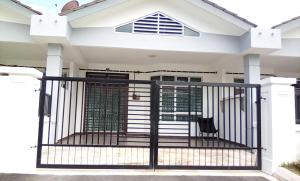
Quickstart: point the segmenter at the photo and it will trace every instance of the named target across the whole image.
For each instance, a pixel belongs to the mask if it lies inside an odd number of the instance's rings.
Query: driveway
[[[148,176],[65,176],[43,175],[34,175],[12,174],[0,174],[0,181],[268,181],[268,180],[262,177],[242,177],[237,176],[235,177],[219,176],[213,177],[215,176],[152,176],[154,175]]]

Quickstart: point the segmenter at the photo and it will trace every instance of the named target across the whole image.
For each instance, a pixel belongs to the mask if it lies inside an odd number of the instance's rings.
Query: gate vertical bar
[[[261,144],[261,87],[259,84],[256,88],[256,98],[257,114],[257,160],[257,166],[260,171],[262,168],[262,161]]]
[[[150,167],[154,169],[157,167],[158,161],[158,132],[159,116],[159,112],[160,92],[160,86],[155,82],[154,81],[151,85],[151,108],[150,112],[151,116],[150,115],[151,121],[150,141]]]
[[[189,118],[188,123],[188,147],[191,147],[191,86],[188,86],[188,120]]]
[[[43,136],[44,118],[44,109],[45,97],[46,85],[46,81],[43,76],[41,83],[42,83],[41,86],[40,94],[39,105],[39,126],[38,137],[37,154],[36,167],[39,168],[41,167],[41,158],[42,148]],[[50,99],[49,101],[51,101]]]

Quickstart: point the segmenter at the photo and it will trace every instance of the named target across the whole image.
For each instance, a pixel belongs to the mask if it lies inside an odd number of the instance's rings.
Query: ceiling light
[[[156,58],[158,56],[156,55],[148,55],[149,58]]]

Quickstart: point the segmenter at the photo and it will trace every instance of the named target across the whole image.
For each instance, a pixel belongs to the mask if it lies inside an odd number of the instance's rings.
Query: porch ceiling
[[[5,61],[12,60],[24,60],[35,61],[46,60],[46,55],[47,50],[46,45],[33,44],[29,43],[16,43],[0,42],[0,60],[7,60]]]
[[[85,47],[78,47],[81,53],[87,62],[94,63],[130,64],[149,64],[164,63],[187,64],[201,64],[205,66],[211,66],[217,61],[223,58],[231,56],[230,55],[222,54],[203,53],[185,52],[158,51],[154,50],[131,49],[113,48],[107,48]]]

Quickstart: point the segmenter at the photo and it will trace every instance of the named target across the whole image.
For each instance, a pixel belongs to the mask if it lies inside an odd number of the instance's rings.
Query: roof
[[[293,21],[300,19],[300,16],[296,16],[298,17],[295,17],[289,20],[283,22],[279,24],[272,27],[274,29],[286,24],[287,24]]]
[[[77,11],[84,8],[89,7],[96,4],[106,1],[108,0],[95,0],[89,3],[83,4],[80,6],[74,9],[65,11],[58,14],[62,16],[73,12],[76,11]]]
[[[33,8],[29,6],[24,4],[17,0],[10,0],[13,2],[31,11],[39,15],[43,14],[42,13],[38,11],[33,9]]]
[[[236,18],[254,27],[257,27],[257,25],[244,18],[241,17],[235,13],[232,12],[220,6],[219,5],[208,0],[201,0],[204,2],[224,12],[230,15],[231,15]]]
[[[254,27],[257,27],[257,25],[251,22],[246,19],[241,17],[234,13],[208,0],[200,0],[207,4],[220,10],[240,20]],[[84,4],[74,9],[62,12],[58,14],[62,16],[79,10],[84,8],[89,7],[102,2],[106,1],[108,0],[95,0],[89,3]]]

